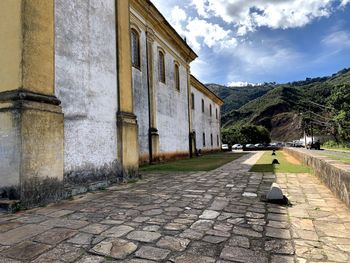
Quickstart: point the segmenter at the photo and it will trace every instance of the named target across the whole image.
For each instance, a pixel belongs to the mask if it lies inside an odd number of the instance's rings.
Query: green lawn
[[[334,160],[338,160],[348,164],[350,164],[350,158],[345,158],[344,156],[344,158],[337,156],[329,154],[319,154],[326,157],[328,157]]]
[[[232,153],[229,152],[225,153],[219,153],[204,155],[200,157],[195,157],[191,159],[187,159],[172,161],[167,162],[153,165],[146,165],[140,167],[140,171],[161,172],[180,172],[203,171],[209,171],[217,168],[227,163],[242,157],[246,153]]]
[[[263,154],[263,155],[258,161],[251,169],[250,172],[263,172],[284,173],[311,173],[311,168],[301,164],[294,164],[286,160],[285,156],[284,155],[281,151],[276,151],[276,156],[272,156],[272,151],[268,151]],[[280,164],[274,165],[271,164],[274,159],[278,160]]]

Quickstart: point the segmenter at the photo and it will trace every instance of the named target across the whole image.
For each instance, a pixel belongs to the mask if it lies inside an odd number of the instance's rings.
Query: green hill
[[[325,114],[320,107],[313,103],[325,105],[331,93],[332,88],[340,84],[350,83],[350,69],[345,69],[329,77],[311,78],[307,78],[306,80],[277,85],[271,84],[266,84],[261,86],[232,88],[212,84],[208,86],[219,96],[224,100],[226,104],[222,109],[222,127],[229,127],[234,125],[251,124],[262,125],[271,131],[271,136],[273,140],[284,141],[298,139],[302,136],[303,132],[301,125],[302,114],[310,110],[317,113]]]

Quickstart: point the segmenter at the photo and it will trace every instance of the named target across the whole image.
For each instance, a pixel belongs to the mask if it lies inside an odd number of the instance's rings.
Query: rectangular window
[[[195,100],[194,95],[195,94],[191,93],[191,107],[194,111],[195,107]]]
[[[174,67],[175,69],[174,68],[175,72],[175,87],[179,92],[180,90],[180,76],[179,67],[176,63]]]
[[[213,146],[213,134],[211,134],[211,146]]]
[[[217,135],[217,146],[219,146],[219,135]]]
[[[205,133],[203,133],[203,147],[207,146],[206,145],[205,138]]]
[[[202,111],[204,114],[205,111],[204,100],[202,98]]]
[[[210,116],[212,116],[212,105],[210,103]]]
[[[164,53],[161,51],[160,50],[158,54],[159,64],[159,81],[163,83],[167,82],[166,81],[165,72],[165,60]]]
[[[216,119],[218,119],[218,109],[216,107]]]

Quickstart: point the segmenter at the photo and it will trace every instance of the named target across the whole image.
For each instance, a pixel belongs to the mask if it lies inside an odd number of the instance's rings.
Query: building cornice
[[[213,101],[220,106],[222,106],[224,103],[225,102],[221,99],[214,93],[210,90],[202,83],[192,75],[191,76],[191,86],[192,86],[198,90],[203,93]]]
[[[189,63],[196,59],[198,56],[169,23],[154,5],[150,0],[131,0],[130,3],[133,8],[142,16],[143,16],[147,23],[165,39],[176,48],[177,48],[179,52],[185,59],[187,63]]]

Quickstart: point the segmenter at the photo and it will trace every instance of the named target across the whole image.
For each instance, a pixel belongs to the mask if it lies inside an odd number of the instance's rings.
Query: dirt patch
[[[290,155],[284,151],[282,151],[283,155],[285,156],[286,160],[292,164],[297,165],[301,165],[301,162],[294,157]]]

